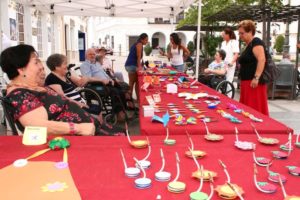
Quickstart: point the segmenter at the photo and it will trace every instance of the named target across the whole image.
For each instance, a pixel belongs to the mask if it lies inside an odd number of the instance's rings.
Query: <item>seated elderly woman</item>
[[[199,76],[198,81],[213,88],[216,87],[217,82],[224,79],[226,72],[224,60],[226,56],[226,54],[224,50],[218,50],[215,55],[215,60],[211,63],[209,64],[208,68],[205,69],[203,74]]]
[[[54,54],[49,56],[46,63],[51,72],[47,77],[45,81],[45,85],[50,87],[59,94],[67,98],[77,104],[82,108],[88,112],[93,114],[97,114],[100,122],[102,123],[103,121],[100,105],[97,109],[87,106],[83,99],[81,97],[79,93],[76,89],[79,85],[79,87],[86,85],[89,81],[89,77],[79,77],[68,71],[67,64],[67,57],[61,54]],[[68,73],[68,78],[67,76]]]
[[[18,121],[24,126],[41,126],[46,127],[49,134],[103,135],[118,135],[121,133],[113,133],[103,129],[103,127],[98,120],[82,109],[76,104],[61,96],[51,89],[40,86],[41,82],[41,77],[44,76],[44,70],[43,66],[39,61],[38,56],[34,48],[29,45],[18,45],[6,49],[1,54],[1,65],[2,69],[8,76],[11,81],[7,88],[7,94],[6,98],[9,102],[11,107],[10,111],[16,121]]]

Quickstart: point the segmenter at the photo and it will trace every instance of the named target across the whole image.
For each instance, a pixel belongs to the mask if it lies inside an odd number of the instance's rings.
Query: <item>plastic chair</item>
[[[294,65],[292,64],[277,64],[281,72],[280,75],[277,80],[273,82],[272,89],[272,100],[274,100],[274,95],[277,88],[277,86],[282,87],[290,87],[290,99],[294,98],[293,97],[294,89],[295,85],[294,84],[294,78],[295,72]]]

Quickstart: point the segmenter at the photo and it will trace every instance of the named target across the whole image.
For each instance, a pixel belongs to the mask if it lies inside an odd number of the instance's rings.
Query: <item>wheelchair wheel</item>
[[[98,93],[91,89],[87,88],[83,88],[77,91],[79,92],[79,93],[83,100],[84,98],[85,102],[89,107],[88,112],[92,114],[97,115],[101,112],[103,107],[103,103],[101,98]]]
[[[233,99],[235,94],[235,90],[234,86],[231,82],[224,80],[225,81],[221,81],[218,85],[217,84],[216,91],[222,94],[227,96],[228,97]]]
[[[114,114],[107,114],[104,118],[105,123],[106,123],[112,126],[116,125],[117,121],[117,116]]]

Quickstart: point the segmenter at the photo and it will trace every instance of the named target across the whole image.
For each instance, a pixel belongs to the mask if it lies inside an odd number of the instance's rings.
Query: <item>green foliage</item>
[[[193,54],[195,50],[195,46],[193,42],[191,41],[189,41],[187,47],[187,48],[190,52],[190,55],[194,55]]]
[[[217,36],[212,35],[208,35],[203,38],[204,42],[205,50],[205,56],[206,58],[211,57],[213,57],[214,56],[216,52],[216,48],[221,44],[222,40],[223,40],[221,36],[215,37]]]
[[[149,43],[144,47],[144,49],[146,56],[149,56],[151,54],[152,50],[152,48]]]
[[[282,53],[283,51],[284,41],[285,39],[283,35],[278,35],[276,38],[275,42],[274,47],[278,53]]]
[[[202,24],[206,24],[206,23],[203,19],[216,13],[232,4],[248,5],[257,4],[265,4],[269,5],[275,10],[279,8],[283,5],[283,0],[203,0],[202,3],[203,5],[201,10],[202,18]],[[198,16],[198,7],[196,6],[191,6],[185,14],[185,18],[178,23],[177,28],[181,27],[185,25],[195,25],[197,24]]]
[[[185,14],[185,15],[184,19],[180,20],[177,26],[178,27],[180,27],[184,25],[193,25],[197,24],[198,16],[198,10],[197,6],[191,6]]]

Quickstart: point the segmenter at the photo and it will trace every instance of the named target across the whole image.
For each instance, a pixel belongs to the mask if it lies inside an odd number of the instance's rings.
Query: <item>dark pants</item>
[[[113,86],[104,86],[100,84],[88,84],[88,86],[87,87],[95,91],[102,97],[108,97],[108,95],[111,99],[112,106],[113,110],[114,113],[118,113],[123,110],[126,109],[126,101],[125,94],[122,90],[121,88]]]
[[[219,83],[225,79],[225,76],[209,75],[199,75],[198,80],[200,82],[210,87],[215,89]]]

